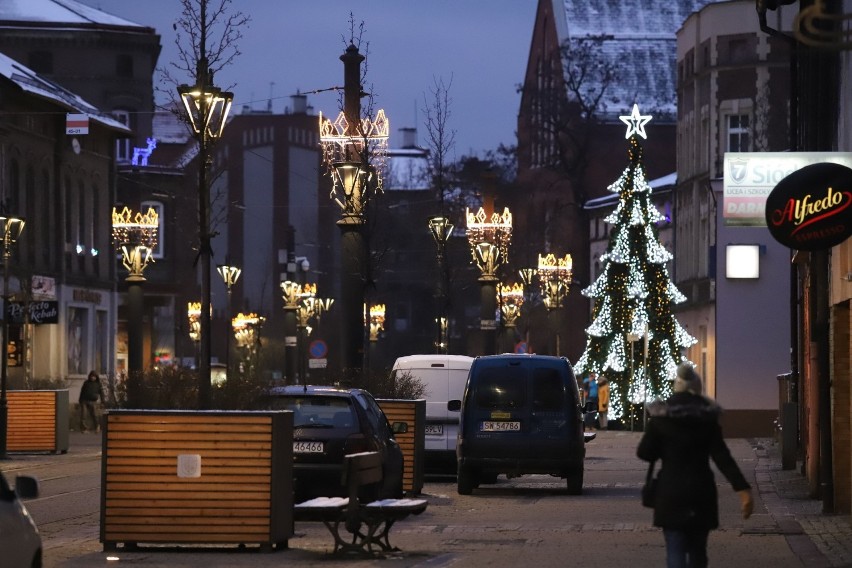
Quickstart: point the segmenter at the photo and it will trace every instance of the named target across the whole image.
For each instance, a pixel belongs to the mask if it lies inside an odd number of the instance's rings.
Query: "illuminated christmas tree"
[[[628,127],[627,131],[629,164],[620,178],[607,189],[619,195],[618,207],[604,220],[613,227],[607,250],[601,257],[602,272],[595,282],[581,292],[593,300],[592,323],[586,330],[588,338],[585,350],[574,368],[579,376],[593,372],[608,379],[610,386],[609,418],[617,419],[629,413],[631,404],[635,405],[671,394],[672,381],[678,364],[683,361],[682,351],[697,341],[678,324],[671,307],[687,299],[671,281],[665,264],[673,257],[659,241],[657,223],[666,219],[651,202],[652,189],[646,181],[639,137],[646,138],[644,126],[652,117],[640,115],[638,105],[634,105],[632,115],[619,117]]]

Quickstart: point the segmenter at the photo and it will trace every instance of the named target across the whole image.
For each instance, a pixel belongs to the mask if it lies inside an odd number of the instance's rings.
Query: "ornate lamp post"
[[[288,384],[296,384],[298,339],[298,312],[303,290],[301,284],[296,282],[287,280],[280,283],[284,303],[285,317],[284,321],[285,341],[285,382]]]
[[[130,373],[141,373],[143,369],[143,305],[142,284],[145,280],[143,273],[148,264],[154,260],[151,254],[157,243],[159,222],[157,213],[152,207],[143,215],[140,211],[135,214],[125,206],[120,213],[114,208],[112,214],[112,229],[113,239],[122,257],[122,264],[129,271],[126,280],[128,287],[127,295],[128,331],[128,369]]]
[[[9,309],[8,305],[9,291],[9,266],[12,250],[12,245],[19,239],[25,224],[24,220],[16,217],[3,215],[0,219],[0,231],[2,231],[3,257],[3,273],[4,277],[3,292],[2,346],[2,351],[0,365],[0,458],[5,459],[7,455],[8,412],[7,389],[8,357],[8,327]]]
[[[241,270],[239,267],[226,265],[218,265],[217,270],[226,286],[227,292],[227,318],[231,319],[232,308],[231,301],[232,289],[241,275]],[[227,334],[225,362],[226,380],[230,370],[229,360],[230,358],[230,334]]]
[[[369,340],[372,342],[377,342],[381,333],[384,331],[384,326],[386,310],[385,304],[370,305],[369,312]]]
[[[311,334],[310,321],[314,315],[317,304],[315,301],[316,295],[316,284],[305,284],[298,295],[296,317],[297,315],[297,329],[298,343],[297,347],[298,357],[298,373],[302,381],[303,386],[307,384],[307,337]]]
[[[570,253],[558,259],[554,254],[550,253],[545,256],[539,254],[538,267],[538,274],[544,303],[549,313],[561,307],[562,301],[567,294],[568,288],[572,280],[572,259]],[[556,356],[560,356],[560,342],[559,321],[556,321]]]
[[[196,84],[192,86],[182,85],[178,87],[178,92],[184,104],[189,122],[199,145],[199,173],[198,177],[199,215],[199,252],[201,276],[201,291],[202,301],[200,326],[201,330],[199,376],[199,409],[209,409],[211,390],[210,363],[211,351],[210,315],[211,295],[211,261],[212,251],[210,246],[211,236],[209,219],[210,207],[210,191],[208,176],[211,163],[210,147],[221,137],[233,99],[233,94],[213,86],[213,73],[209,71],[206,47],[207,20],[206,15],[206,2],[202,2],[200,8],[200,29],[199,48],[200,58],[197,63]]]
[[[194,344],[195,350],[194,354],[196,369],[198,365],[198,347],[201,336],[200,320],[201,310],[201,302],[188,302],[187,307],[187,314],[189,325],[189,330],[188,334],[191,340]]]
[[[511,240],[512,218],[509,208],[504,208],[503,214],[493,213],[489,217],[481,207],[475,215],[468,208],[466,212],[468,241],[472,252],[473,259],[481,272],[479,280],[481,287],[481,308],[480,329],[484,332],[484,354],[494,354],[496,350],[496,284],[498,280],[496,272],[500,265],[508,261],[508,247]]]
[[[337,223],[341,231],[341,302],[343,311],[341,340],[344,381],[352,383],[355,376],[362,368],[364,355],[364,276],[366,272],[366,247],[363,233],[365,208],[373,195],[381,191],[381,163],[386,155],[389,124],[382,109],[378,111],[375,120],[361,116],[361,98],[364,92],[361,83],[361,64],[365,58],[355,45],[351,44],[340,58],[344,65],[344,109],[333,122],[319,114],[320,139],[324,154],[324,161],[333,180],[332,198],[342,209],[341,219]]]
[[[446,245],[454,227],[446,217],[440,216],[434,216],[427,221],[430,232],[436,243],[439,274],[438,297],[438,315],[436,319],[437,328],[436,353],[447,353],[448,339],[445,334],[447,330],[448,284],[448,273],[446,267]]]
[[[260,330],[266,318],[253,313],[246,314],[240,313],[232,319],[232,326],[237,345],[245,350],[245,359],[247,363],[246,371],[250,372],[253,364],[260,338]]]

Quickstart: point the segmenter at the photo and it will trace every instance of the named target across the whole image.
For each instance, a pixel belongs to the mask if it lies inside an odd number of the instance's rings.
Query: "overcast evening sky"
[[[252,16],[239,46],[241,53],[235,64],[222,70],[214,81],[219,88],[233,85],[235,113],[245,105],[265,110],[271,94],[273,111],[280,114],[290,103],[290,94],[343,85],[343,66],[339,58],[345,49],[344,38],[349,39],[349,16],[351,11],[356,23],[365,22],[363,41],[370,43],[366,87],[373,86],[377,108],[384,108],[391,123],[391,148],[399,144],[398,128],[417,127],[419,144],[426,145],[423,108],[436,79],[452,80],[449,128],[456,131],[455,157],[496,148],[500,143],[516,144],[516,122],[520,97],[516,87],[522,81],[531,39],[537,0],[234,0],[231,7]],[[162,50],[157,67],[162,67],[178,58],[172,25],[181,13],[179,0],[77,0],[125,19],[154,28],[161,37]],[[329,92],[307,97],[315,111],[336,115],[338,111],[337,94]]]

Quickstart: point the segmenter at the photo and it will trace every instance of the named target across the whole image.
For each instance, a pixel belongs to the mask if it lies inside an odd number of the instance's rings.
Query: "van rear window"
[[[564,395],[563,378],[558,370],[553,368],[539,368],[534,368],[532,384],[533,402],[533,408],[537,410],[562,410],[564,402]]]
[[[484,408],[517,408],[523,406],[526,402],[526,389],[525,370],[519,367],[483,368],[476,390],[475,400],[478,406]]]

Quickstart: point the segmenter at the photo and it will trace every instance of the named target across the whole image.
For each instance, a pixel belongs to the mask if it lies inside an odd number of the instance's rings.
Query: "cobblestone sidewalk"
[[[757,439],[751,441],[758,460],[755,471],[757,490],[769,513],[775,521],[780,532],[785,536],[790,547],[808,568],[852,568],[852,524],[848,515],[827,515],[822,513],[822,501],[809,497],[806,479],[796,470],[782,470],[778,444],[773,439]]]

